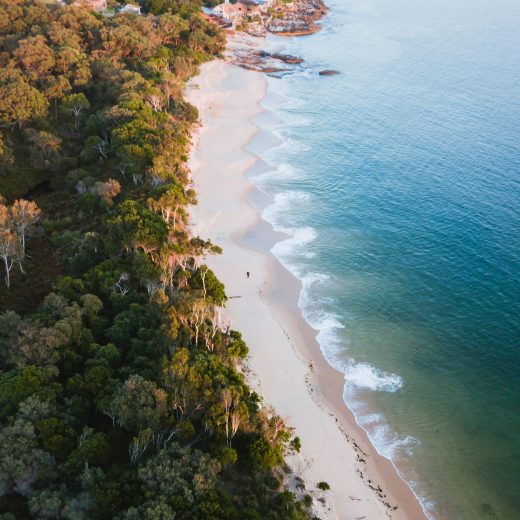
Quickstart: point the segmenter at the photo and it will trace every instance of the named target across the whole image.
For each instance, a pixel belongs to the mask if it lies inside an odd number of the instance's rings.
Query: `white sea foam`
[[[262,184],[274,180],[291,180],[302,179],[305,175],[303,171],[285,162],[280,164],[275,168],[264,173],[254,178],[255,182],[258,182]],[[276,205],[276,199],[275,202]]]
[[[406,456],[406,458],[410,457],[415,449],[421,444],[416,438],[409,436],[400,436],[396,433],[392,431],[390,427],[384,423],[384,418],[382,415],[378,425],[373,427],[363,424],[363,420],[358,420],[368,433],[372,443],[380,454],[391,460],[398,460]]]
[[[337,348],[341,343],[341,339],[338,333],[345,326],[339,321],[339,317],[332,313],[321,310],[312,307],[312,298],[303,296],[301,307],[303,308],[305,317],[312,327],[318,330],[317,340],[325,353],[329,356],[336,354]]]
[[[317,294],[327,292],[327,287],[332,281],[330,276],[324,273],[312,272],[304,273],[300,278],[303,287],[300,295],[298,304],[302,311],[306,320],[314,329],[318,330],[317,338],[318,342],[326,354],[334,354],[334,348],[339,344],[341,339],[337,332],[345,327],[340,321],[340,317],[331,312],[327,311],[323,306],[325,298],[320,298]]]
[[[408,435],[399,435],[395,432],[386,424],[386,420],[383,414],[379,413],[364,413],[363,410],[366,410],[366,404],[359,401],[349,399],[347,390],[343,396],[349,407],[353,412],[356,418],[357,423],[367,432],[371,443],[376,449],[378,453],[391,461],[399,474],[404,478],[400,471],[398,462],[404,459],[409,460],[420,445],[420,441],[416,438]],[[408,474],[406,479],[427,517],[433,519],[436,515],[436,504],[431,500],[424,498],[427,495],[426,490],[421,489],[421,485]]]
[[[270,156],[281,153],[284,157],[288,155],[297,155],[304,152],[309,151],[311,147],[299,141],[284,135],[284,132],[280,130],[272,130],[272,132],[282,143],[268,151],[266,155]]]
[[[317,236],[316,230],[310,226],[300,227],[291,227],[286,225],[288,218],[288,212],[304,204],[309,204],[311,198],[309,194],[303,192],[293,191],[289,191],[276,194],[274,202],[263,211],[262,218],[270,223],[276,231],[289,235],[290,237],[275,244],[271,251],[280,261],[283,265],[297,277],[301,279],[304,274],[300,266],[302,258],[311,258],[315,254],[307,248],[305,246],[315,240]],[[266,174],[264,174],[257,179],[259,180],[266,179]],[[291,167],[287,165],[286,173],[291,172]]]
[[[283,112],[283,118],[287,127],[293,127],[298,128],[306,126],[310,126],[313,124],[312,120],[306,117],[295,111],[291,111],[295,108],[291,106],[285,106],[284,104],[284,109],[288,109]]]
[[[410,460],[416,450],[420,445],[420,441],[415,437],[407,435],[400,435],[393,431],[387,423],[384,414],[369,411],[366,403],[356,398],[352,388],[346,384],[343,397],[348,406],[355,416],[357,423],[366,431],[371,443],[379,454],[391,461],[398,472],[404,477],[399,471],[398,466],[398,462],[404,460]],[[424,499],[425,494],[424,490],[421,490],[419,484],[412,479],[408,478],[407,480],[414,494],[419,501],[427,517],[432,518],[435,516],[435,506],[434,502]]]
[[[300,299],[300,306],[304,305],[306,301],[305,298],[310,297],[310,293],[311,289],[315,290],[321,288],[331,279],[329,275],[323,273],[315,272],[308,272],[303,276],[302,280],[303,288]]]
[[[293,235],[291,238],[282,241],[276,244],[273,248],[273,252],[275,252],[283,255],[292,253],[297,246],[301,246],[309,243],[315,240],[317,233],[312,227],[292,228],[286,228],[284,227],[279,230]]]
[[[284,191],[286,192],[276,193],[274,202],[263,211],[262,218],[271,221],[269,222],[276,220],[276,216],[282,212],[292,208],[294,204],[308,203],[312,196],[308,193],[300,191]]]
[[[299,300],[299,305],[307,322],[318,331],[317,340],[323,353],[330,364],[343,371],[345,378],[345,387],[344,400],[355,415],[356,420],[367,433],[372,443],[380,454],[395,463],[402,458],[408,458],[420,444],[418,440],[410,436],[400,436],[388,426],[383,414],[370,412],[367,408],[367,404],[356,398],[360,391],[383,392],[396,392],[402,387],[403,382],[400,376],[379,369],[367,363],[345,358],[349,346],[348,335],[342,332],[346,327],[341,321],[341,317],[328,310],[334,301],[326,287],[335,282],[330,275],[313,271],[309,272],[304,259],[312,258],[313,252],[306,246],[316,239],[317,231],[309,226],[291,226],[291,219],[297,209],[312,204],[312,197],[309,193],[294,190],[276,194],[274,202],[263,211],[262,218],[270,223],[275,230],[290,235],[287,239],[280,241],[272,248],[272,252],[288,270],[301,280],[303,286]],[[282,162],[275,168],[254,178],[255,182],[267,185],[274,180],[296,180],[304,177],[305,173],[286,162]],[[285,112],[284,109],[294,110],[301,106],[301,102],[293,98],[287,103],[282,103],[286,127],[309,124],[306,119],[293,112]],[[283,132],[275,132],[284,143],[267,152],[264,160],[281,152],[286,157],[301,144],[283,136]],[[423,509],[433,516],[434,504],[421,498]],[[418,487],[412,482],[414,493]],[[417,497],[423,497],[424,493],[418,493]]]
[[[334,282],[330,275],[317,272],[307,272],[299,259],[306,256],[305,245],[316,239],[317,231],[310,227],[295,228],[284,225],[287,220],[287,212],[302,204],[309,204],[311,200],[310,194],[297,191],[290,191],[277,194],[274,203],[264,210],[262,217],[273,225],[274,229],[289,234],[290,238],[277,243],[271,251],[285,267],[301,280],[303,286],[299,300],[299,305],[306,320],[314,329],[318,330],[317,340],[323,353],[330,364],[343,372],[345,376],[344,400],[354,414],[359,425],[365,430],[378,453],[396,464],[399,460],[409,459],[420,444],[419,440],[411,436],[403,436],[398,434],[389,427],[383,414],[368,412],[366,403],[356,398],[359,391],[386,392],[395,393],[402,387],[403,382],[400,376],[379,369],[365,362],[357,362],[352,359],[345,359],[345,353],[348,348],[346,335],[341,333],[345,326],[338,315],[324,310],[331,302],[331,296],[317,297],[317,293],[327,293],[327,285]],[[419,492],[417,484],[409,482],[428,517],[434,518],[435,503],[424,499],[424,492]]]
[[[316,239],[317,233],[312,227],[292,228],[281,227],[277,230],[293,236],[275,244],[271,250],[274,255],[278,258],[287,269],[294,273],[300,280],[303,274],[298,261],[294,259],[295,252],[299,251],[299,257],[308,258],[309,252],[301,248]]]
[[[287,213],[297,207],[310,204],[311,198],[311,194],[299,191],[285,191],[276,194],[274,198],[274,202],[263,210],[262,214],[262,218],[272,224],[273,228],[277,231],[286,233],[290,235],[295,235],[299,229],[295,227],[287,226],[288,217]],[[276,170],[278,172],[284,172],[290,175],[294,173],[294,169],[288,165]],[[266,175],[264,173],[260,178]]]
[[[299,108],[304,108],[305,106],[305,101],[296,97],[292,96],[291,96],[285,92],[284,91],[284,96],[286,100],[283,105],[283,109],[295,110]]]
[[[350,361],[344,369],[345,379],[347,387],[376,391],[395,392],[402,387],[402,379],[397,375],[382,371],[374,367],[367,363],[363,362],[358,363]]]
[[[286,233],[291,237],[277,243],[272,249],[273,254],[292,272],[302,281],[303,287],[299,301],[299,305],[303,312],[305,318],[313,328],[318,330],[317,339],[328,360],[345,374],[346,387],[352,390],[359,389],[383,392],[396,392],[402,385],[402,379],[397,375],[383,371],[365,362],[356,362],[352,359],[345,361],[343,356],[345,351],[345,338],[338,333],[345,326],[340,322],[340,317],[319,307],[320,302],[316,297],[316,292],[324,289],[324,285],[330,281],[330,277],[321,273],[311,272],[306,272],[298,259],[306,257],[304,246],[316,239],[317,231],[310,227],[289,227],[281,223],[287,220],[286,213],[295,207],[310,203],[311,197],[308,193],[296,191],[288,191],[276,194],[274,203],[267,207],[262,214],[263,218],[271,223],[276,230]]]
[[[309,126],[313,124],[313,120],[310,118],[304,115],[298,110],[305,107],[305,102],[302,100],[297,98],[284,96],[286,99],[280,106],[278,110],[280,117],[284,122],[284,127],[299,126]]]

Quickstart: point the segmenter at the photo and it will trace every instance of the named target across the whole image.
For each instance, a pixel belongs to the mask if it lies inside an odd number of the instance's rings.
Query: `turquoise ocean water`
[[[272,42],[273,46],[306,57],[307,69],[282,79],[271,79],[264,105],[272,115],[258,117],[257,124],[268,126],[284,143],[262,154],[267,167],[253,180],[274,199],[262,214],[277,229],[286,231],[291,238],[276,245],[273,253],[304,282],[300,305],[308,321],[319,330],[318,340],[329,361],[346,373],[345,399],[381,453],[392,459],[419,497],[431,518],[520,520],[520,5],[517,0],[438,0],[329,0],[330,12],[320,33],[309,37]],[[325,68],[339,69],[341,76],[319,77],[316,72]]]

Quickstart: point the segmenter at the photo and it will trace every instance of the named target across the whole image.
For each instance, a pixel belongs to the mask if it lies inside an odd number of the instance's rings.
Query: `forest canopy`
[[[108,17],[77,6],[27,0],[0,0],[0,257],[5,281],[0,290],[0,515],[2,519],[307,519],[304,505],[282,486],[283,453],[300,445],[273,410],[262,407],[259,396],[249,388],[241,369],[248,350],[239,332],[230,329],[222,310],[227,298],[222,284],[204,262],[204,256],[221,252],[217,246],[189,234],[188,206],[196,202],[186,163],[191,131],[199,115],[182,97],[185,81],[196,73],[200,64],[222,52],[224,39],[219,30],[199,16],[199,4],[191,0],[153,0],[142,4],[146,15],[115,14]]]

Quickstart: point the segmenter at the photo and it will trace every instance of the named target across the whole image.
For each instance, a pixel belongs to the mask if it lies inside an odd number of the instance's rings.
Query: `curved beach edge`
[[[260,104],[267,91],[267,81],[263,75],[218,60],[204,65],[200,75],[191,82],[186,93],[189,101],[200,109],[201,127],[194,137],[190,165],[199,203],[191,212],[193,232],[222,246],[224,254],[207,258],[207,263],[224,283],[229,297],[226,312],[234,328],[241,331],[250,349],[247,374],[249,382],[295,431],[302,441],[301,453],[287,457],[292,473],[287,479],[296,491],[313,496],[314,514],[323,519],[426,519],[422,507],[410,488],[402,479],[391,462],[378,453],[343,401],[344,376],[327,363],[315,338],[316,333],[304,319],[297,304],[302,285],[270,252],[273,245],[285,237],[261,219],[256,202],[264,197],[247,177],[247,173],[260,158],[247,149],[259,130],[251,120],[264,111]],[[330,491],[324,492],[317,489],[317,483],[323,481],[330,485]],[[302,478],[306,490],[296,488]]]

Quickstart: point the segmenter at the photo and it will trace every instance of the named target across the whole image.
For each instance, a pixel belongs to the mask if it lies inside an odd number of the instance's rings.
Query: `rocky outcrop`
[[[283,62],[291,64],[299,64],[303,62],[303,58],[290,55],[286,54],[275,53],[271,53],[271,58],[283,61]]]
[[[296,0],[290,3],[277,3],[272,9],[272,15],[265,25],[267,31],[280,35],[300,35],[311,34],[319,30],[319,26],[315,22],[324,16],[327,10],[325,5],[322,0]]]
[[[291,64],[299,64],[303,62],[303,58],[286,54],[278,53],[270,53],[266,51],[261,50],[258,54],[259,57],[263,59],[270,59],[279,60]]]
[[[262,50],[255,50],[247,49],[236,49],[233,54],[232,62],[240,66],[249,70],[254,70],[269,73],[290,72],[294,68],[281,66],[281,62],[290,65],[298,65],[304,62],[302,58],[286,54],[276,53],[272,53]]]
[[[320,27],[315,23],[327,12],[323,0],[296,0],[289,2],[279,0],[260,14],[246,18],[240,30],[229,30],[228,34],[233,36],[228,42],[227,58],[230,62],[247,69],[271,74],[279,77],[300,69],[304,60],[300,57],[276,52],[270,53],[261,49],[263,42],[262,38],[267,31],[281,35],[304,35],[316,32]]]

